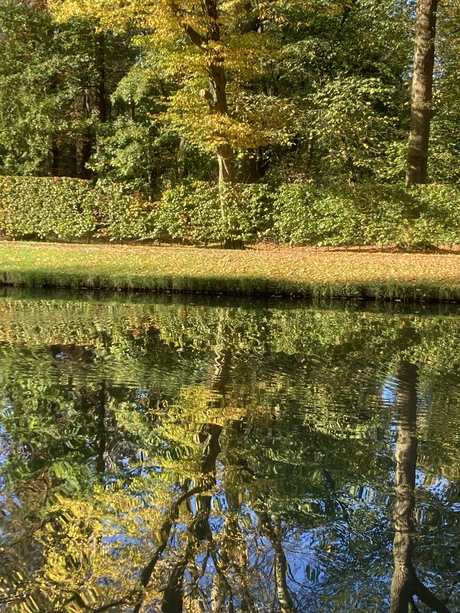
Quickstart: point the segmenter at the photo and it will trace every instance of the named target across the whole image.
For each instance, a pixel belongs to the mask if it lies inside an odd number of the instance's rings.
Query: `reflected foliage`
[[[421,310],[417,313],[352,306],[254,305],[219,306],[169,302],[3,298],[0,302],[0,461],[1,467],[0,610],[18,612],[118,612],[273,611],[281,613],[388,609],[399,611],[395,595],[404,570],[401,560],[410,553],[410,569],[449,611],[460,607],[456,557],[460,534],[458,342],[460,323],[456,312]],[[417,469],[400,460],[416,435],[418,442]],[[408,393],[412,402],[403,403],[402,371],[416,373]],[[412,535],[404,546],[400,537],[408,525]],[[409,491],[399,488],[404,479]]]

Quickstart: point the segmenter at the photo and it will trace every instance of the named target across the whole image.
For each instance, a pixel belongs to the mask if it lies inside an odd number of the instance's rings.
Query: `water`
[[[408,611],[411,595],[419,611],[460,611],[459,555],[460,533],[460,321],[458,308],[409,309],[352,304],[254,303],[186,300],[120,296],[7,293],[0,302],[0,611],[13,612],[251,612],[312,613],[351,611]]]

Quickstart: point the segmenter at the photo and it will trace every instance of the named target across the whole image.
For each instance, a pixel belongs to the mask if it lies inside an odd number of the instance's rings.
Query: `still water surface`
[[[292,303],[196,302],[140,297],[11,293],[0,298],[0,611],[16,613],[139,612],[248,612],[312,613],[354,611],[460,611],[460,312],[458,307],[414,310],[347,304],[327,306]]]

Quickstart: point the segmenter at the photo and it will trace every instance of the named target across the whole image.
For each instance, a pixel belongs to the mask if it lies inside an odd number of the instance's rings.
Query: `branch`
[[[343,12],[341,21],[337,30],[335,33],[331,42],[331,50],[334,48],[335,44],[343,29],[347,20],[351,14],[352,10],[358,2],[358,0],[352,0],[351,5],[345,6]]]
[[[203,36],[189,24],[185,21],[183,13],[177,3],[173,0],[169,0],[168,3],[170,8],[179,20],[182,27],[184,31],[194,45],[201,48],[207,44],[207,39]]]

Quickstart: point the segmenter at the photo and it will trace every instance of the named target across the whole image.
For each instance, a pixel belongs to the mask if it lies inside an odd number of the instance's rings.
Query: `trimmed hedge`
[[[98,208],[97,212],[96,237],[111,240],[117,240],[151,238],[156,238],[155,229],[155,212],[154,205],[138,196],[125,193],[123,185],[109,182],[105,183],[97,183],[93,191]]]
[[[16,177],[9,177],[1,176],[0,181],[0,233],[13,238],[21,238],[25,236],[32,236],[40,238],[79,238],[92,236],[96,230],[97,224],[96,212],[100,206],[89,182],[66,178]]]
[[[193,243],[223,243],[230,239],[245,242],[254,242],[263,238],[273,225],[272,214],[272,200],[267,184],[237,184],[220,186],[201,181],[195,181],[170,188],[164,192],[158,206],[156,216],[156,235],[161,236],[167,234],[173,238]]]
[[[166,238],[192,243],[256,242],[268,237],[283,243],[302,245],[343,245],[398,244],[409,247],[414,244],[449,245],[460,244],[460,188],[453,185],[436,185],[418,186],[408,191],[401,187],[389,185],[361,184],[351,187],[318,187],[308,183],[283,184],[276,191],[266,184],[252,185],[239,184],[219,186],[205,182],[186,182],[165,190],[160,200],[152,203],[125,192],[123,185],[105,182],[94,185],[87,181],[63,177],[0,177],[0,234],[16,239],[33,238],[50,240],[91,239],[119,240],[148,238],[155,239]]]
[[[460,243],[460,189],[452,185],[421,185],[408,190],[398,186],[371,184],[361,184],[351,187],[346,186],[321,188],[306,183],[302,184],[286,184],[280,187],[275,197],[273,217],[275,234],[280,242],[301,245],[326,245],[337,246],[397,244],[408,247],[415,245],[452,245]]]
[[[88,181],[64,177],[32,177],[26,176],[16,177],[0,176],[0,234],[17,239],[28,237],[51,240],[56,239],[78,239],[105,238],[111,240],[130,238],[140,238],[148,235],[152,228],[151,221],[152,205],[129,195],[124,194],[121,186],[110,184],[100,184],[95,187]]]

